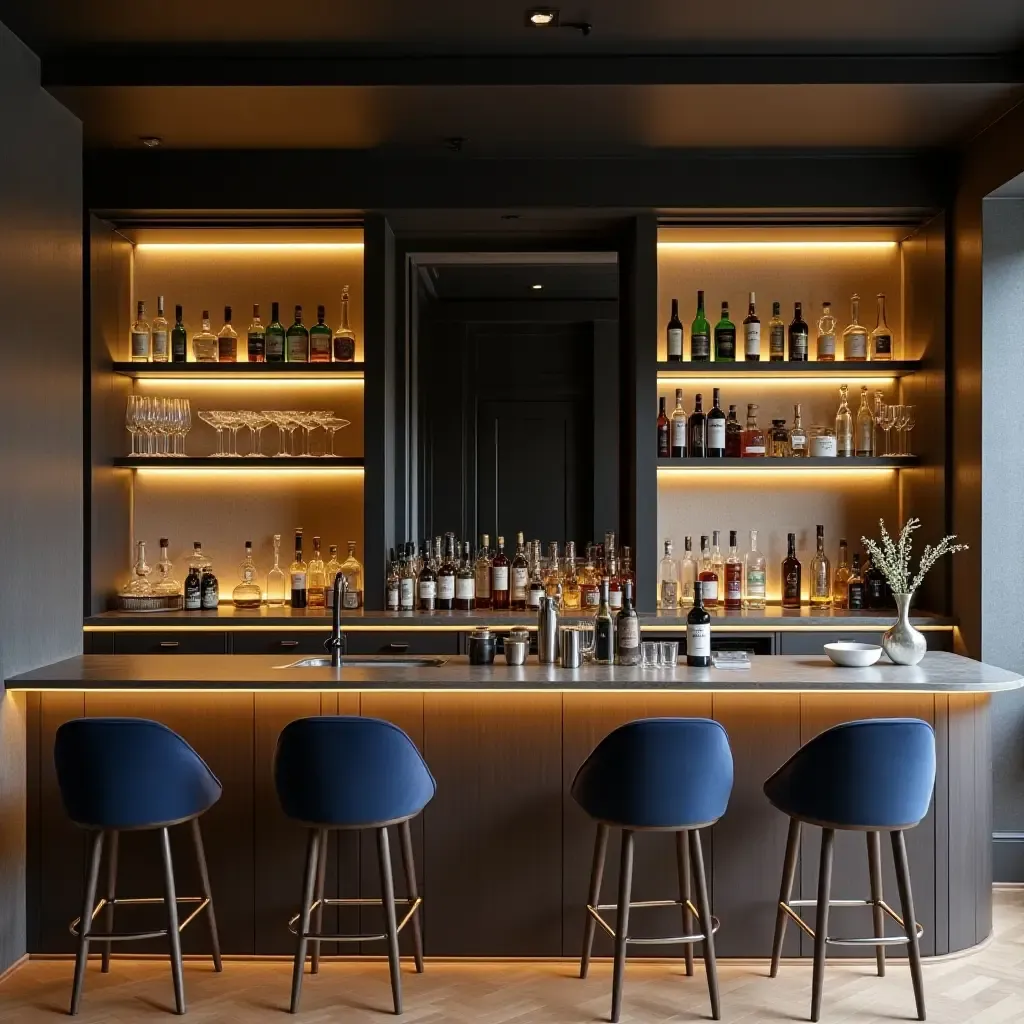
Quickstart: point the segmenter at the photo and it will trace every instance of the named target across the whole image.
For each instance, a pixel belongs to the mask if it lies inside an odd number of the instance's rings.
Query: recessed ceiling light
[[[543,287],[543,285],[538,283],[532,285],[532,289],[535,290],[541,290]]]
[[[140,138],[141,143],[147,148],[156,148],[160,146],[162,142],[161,137],[150,136]]]
[[[527,24],[537,27],[557,27],[559,23],[559,10],[554,8],[536,8],[526,11],[526,20]]]

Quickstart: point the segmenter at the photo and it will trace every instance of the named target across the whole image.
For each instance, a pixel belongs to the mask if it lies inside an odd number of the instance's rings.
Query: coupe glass
[[[221,421],[225,428],[231,431],[231,436],[227,455],[231,457],[238,457],[237,440],[238,431],[244,426],[244,422],[239,414],[234,411],[220,411]]]
[[[304,453],[297,452],[295,445],[295,432],[302,424],[302,413],[294,410],[289,410],[281,413],[284,428],[288,433],[289,449],[285,454],[295,457]]]
[[[245,420],[245,425],[249,428],[251,436],[251,449],[247,457],[265,457],[262,452],[262,430],[272,422],[268,415],[264,412],[249,411],[242,414]]]
[[[286,455],[285,442],[285,435],[283,414],[276,410],[263,410],[262,415],[266,417],[270,424],[277,425],[279,433],[278,451],[275,453],[277,458]]]
[[[199,411],[198,415],[201,420],[216,430],[217,438],[217,450],[213,457],[222,457],[226,454],[223,449],[223,434],[224,424],[221,418],[221,413],[217,411]]]
[[[320,420],[320,424],[330,434],[330,449],[329,453],[325,451],[325,455],[336,456],[334,440],[337,431],[351,425],[351,421],[331,415]]]

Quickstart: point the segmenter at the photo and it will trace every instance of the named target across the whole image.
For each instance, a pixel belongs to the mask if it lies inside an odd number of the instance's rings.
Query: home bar
[[[0,13],[0,121],[20,156],[0,165],[0,312],[34,336],[0,343],[3,502],[0,587],[0,1019],[150,1020],[187,1012],[211,1020],[370,1020],[395,1012],[426,1020],[1021,1020],[1024,980],[1012,976],[1024,923],[1024,658],[1018,641],[1024,586],[1012,553],[1024,527],[1024,462],[1013,422],[1024,366],[1014,327],[1024,316],[1024,17],[1009,3],[859,14],[826,4],[816,28],[789,14],[639,11],[496,6],[473,21],[455,5],[327,12],[305,2],[153,16],[113,3],[70,15],[53,0]]]

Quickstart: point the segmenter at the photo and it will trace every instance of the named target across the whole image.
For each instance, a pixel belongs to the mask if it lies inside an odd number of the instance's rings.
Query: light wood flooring
[[[419,977],[404,963],[405,1020],[411,1024],[584,1024],[608,1019],[611,964],[596,961],[587,981],[580,981],[571,963],[430,963]],[[994,940],[977,954],[924,966],[928,1019],[937,1024],[1019,1024],[1024,1021],[1024,890],[999,890],[995,894]],[[208,961],[192,960],[184,967],[189,1020],[195,1024],[284,1022],[289,992],[290,964],[280,962],[226,961],[224,973],[216,976]],[[108,975],[101,975],[98,961],[90,962],[79,1020],[84,1024],[116,1024],[167,1020],[173,997],[168,964],[157,960],[115,960]],[[775,981],[768,979],[766,966],[720,963],[719,968],[724,1022],[766,1024],[808,1019],[811,965],[786,961]],[[324,962],[319,977],[306,976],[299,1021],[363,1024],[391,1018],[387,963]],[[865,1024],[914,1018],[913,996],[906,964],[892,961],[885,979],[874,977],[873,966],[834,964],[827,969],[822,1020],[831,1024]],[[684,977],[681,964],[655,965],[632,961],[627,966],[622,1023],[661,1024],[709,1019],[706,981],[699,966],[693,978]],[[0,1022],[22,1024],[56,1020],[66,1012],[73,968],[71,961],[32,960],[0,982]]]

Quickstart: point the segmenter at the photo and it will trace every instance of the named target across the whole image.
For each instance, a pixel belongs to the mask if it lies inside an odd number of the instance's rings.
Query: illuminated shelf
[[[729,470],[734,471],[767,472],[800,470],[807,471],[824,470],[840,472],[854,472],[866,470],[895,469],[912,467],[920,464],[917,456],[892,457],[830,458],[825,457],[745,458],[658,458],[657,467],[659,471],[667,470],[675,472],[696,471],[700,472]]]
[[[153,457],[121,457],[113,459],[113,466],[118,468],[139,469],[158,471],[179,471],[185,469],[202,469],[209,470],[242,469],[256,471],[274,471],[289,470],[297,472],[349,469],[363,469],[364,457],[331,456],[327,457],[286,457],[272,456],[260,458],[241,456],[217,457],[200,457],[157,458]]]
[[[115,373],[136,379],[190,378],[198,380],[310,380],[363,379],[365,363],[359,362],[305,363],[201,363],[197,362],[173,363],[153,363],[115,362],[112,367]]]
[[[906,376],[920,371],[922,362],[915,360],[895,360],[887,362],[857,362],[837,361],[832,363],[815,361],[799,362],[782,361],[773,362],[763,360],[756,362],[739,361],[735,362],[694,362],[690,361],[672,362],[661,362],[657,364],[658,378],[675,378],[760,377],[803,379],[819,376],[823,377],[890,378]]]

